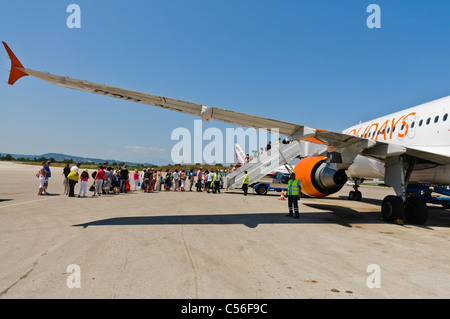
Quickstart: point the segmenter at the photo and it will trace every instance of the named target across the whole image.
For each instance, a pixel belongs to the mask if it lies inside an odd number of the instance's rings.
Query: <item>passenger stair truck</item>
[[[251,160],[250,162],[243,165],[235,171],[227,175],[225,181],[227,190],[242,188],[243,180],[245,173],[243,172],[247,171],[249,178],[249,186],[268,174],[275,172],[279,167],[283,165],[287,166],[288,171],[292,172],[292,168],[288,165],[292,162],[295,157],[300,156],[304,153],[304,146],[302,142],[292,141],[292,143],[275,145],[268,151]]]

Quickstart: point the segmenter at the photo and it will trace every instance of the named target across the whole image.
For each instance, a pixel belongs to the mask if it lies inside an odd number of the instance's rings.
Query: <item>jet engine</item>
[[[303,193],[311,197],[323,197],[335,193],[341,189],[347,180],[347,176],[344,170],[337,170],[333,168],[326,162],[327,157],[306,157],[296,164],[294,171],[296,178],[300,180],[302,187],[302,193]]]

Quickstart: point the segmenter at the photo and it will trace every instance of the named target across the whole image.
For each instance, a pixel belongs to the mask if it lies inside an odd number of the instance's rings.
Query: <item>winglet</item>
[[[28,76],[28,74],[19,69],[24,69],[24,67],[20,62],[6,43],[2,41],[3,44],[11,60],[11,66],[10,75],[8,83],[12,85],[19,79],[24,76]]]

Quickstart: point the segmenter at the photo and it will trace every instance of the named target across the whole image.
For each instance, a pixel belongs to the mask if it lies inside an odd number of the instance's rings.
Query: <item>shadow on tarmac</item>
[[[347,227],[353,227],[346,222],[339,221],[333,218],[332,214],[326,213],[313,213],[301,214],[300,219],[295,219],[291,217],[285,217],[286,213],[265,213],[261,214],[257,213],[249,214],[245,214],[191,215],[154,216],[145,216],[123,217],[112,218],[94,221],[82,224],[72,225],[75,227],[81,227],[85,228],[91,226],[114,226],[123,225],[127,226],[134,225],[226,225],[241,224],[251,228],[255,228],[261,224],[280,224],[335,223]],[[373,221],[380,222],[378,219]]]
[[[73,227],[106,226],[163,225],[244,225],[250,228],[255,228],[262,224],[334,224],[349,228],[356,224],[385,224],[379,212],[358,212],[352,209],[345,207],[339,207],[332,205],[304,203],[303,205],[315,209],[321,210],[326,212],[304,211],[300,213],[300,219],[295,219],[291,217],[286,217],[287,212],[279,213],[258,213],[236,214],[221,214],[187,215],[149,216],[135,216],[110,218],[88,222],[82,224],[72,225]],[[432,230],[429,226],[437,226],[450,227],[450,215],[447,211],[430,207],[430,215],[426,225],[418,226],[414,226]],[[409,226],[406,222],[405,226]]]
[[[106,226],[161,225],[236,225],[241,224],[251,228],[255,228],[261,224],[336,224],[348,228],[352,228],[354,224],[385,224],[379,211],[369,212],[359,212],[347,207],[340,207],[333,205],[310,203],[303,203],[304,206],[324,211],[326,212],[301,211],[299,220],[291,217],[286,217],[287,212],[277,213],[257,213],[235,214],[220,214],[186,215],[148,216],[140,216],[118,217],[93,221],[81,224],[72,225],[73,227]],[[428,220],[425,225],[415,225],[413,226],[432,230],[431,226],[450,227],[450,212],[439,208],[429,207],[430,214]],[[409,226],[407,222],[404,226]]]

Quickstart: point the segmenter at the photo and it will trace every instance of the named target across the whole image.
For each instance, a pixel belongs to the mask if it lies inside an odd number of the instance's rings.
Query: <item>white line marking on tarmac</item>
[[[13,204],[5,206],[0,206],[0,209],[5,208],[6,208],[19,205],[31,203],[41,201],[47,200],[52,198],[56,198],[59,196],[51,196],[53,197],[49,197],[41,199],[34,200],[20,203]]]

